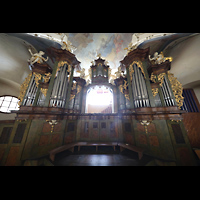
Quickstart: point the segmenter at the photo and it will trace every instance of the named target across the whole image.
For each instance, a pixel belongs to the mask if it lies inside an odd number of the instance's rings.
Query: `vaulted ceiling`
[[[200,61],[200,34],[190,33],[175,33],[170,35],[159,37],[142,42],[139,46],[141,48],[146,48],[150,46],[150,54],[152,54],[156,51],[163,51],[165,56],[173,56],[173,61],[171,66],[171,71],[185,87],[195,87],[200,86],[200,69],[199,65]],[[0,33],[0,81],[1,85],[10,85],[15,88],[15,95],[19,94],[19,88],[25,78],[30,72],[27,61],[30,57],[28,50],[29,47],[38,51],[42,50],[44,53],[49,46],[53,46],[60,49],[60,44],[51,40],[24,33]],[[73,52],[81,63],[81,67],[86,69],[86,73],[90,66],[92,61],[97,58],[97,54],[101,53],[102,58],[107,60],[112,70],[112,74],[116,71],[120,64],[119,61],[123,60],[127,52],[124,48],[128,47],[129,43],[131,42],[133,33],[66,33],[68,40],[78,49]],[[10,91],[2,88],[0,90],[0,95],[7,93]],[[49,60],[49,65],[53,68],[53,63]]]

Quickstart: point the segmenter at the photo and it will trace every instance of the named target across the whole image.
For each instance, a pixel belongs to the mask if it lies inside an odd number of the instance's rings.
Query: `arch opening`
[[[101,85],[97,85],[95,86],[91,86],[87,91],[86,100],[86,104],[85,113],[112,113],[114,112],[113,105],[113,90],[109,86]]]

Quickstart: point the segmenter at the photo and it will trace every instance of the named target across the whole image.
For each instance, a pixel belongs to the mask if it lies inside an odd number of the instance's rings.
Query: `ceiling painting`
[[[117,69],[120,65],[119,61],[123,60],[123,59],[127,52],[127,51],[123,49],[126,48],[131,41],[133,33],[68,33],[67,36],[68,36],[68,40],[77,48],[77,50],[73,52],[81,63],[81,67],[86,69],[85,72],[88,73],[88,70],[91,65],[91,61],[97,59],[97,55],[100,53],[102,58],[108,61],[108,65],[112,68],[112,73],[117,71]]]

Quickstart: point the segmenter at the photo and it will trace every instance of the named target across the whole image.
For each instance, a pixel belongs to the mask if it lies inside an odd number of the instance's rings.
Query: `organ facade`
[[[80,76],[74,76],[74,70],[80,71],[80,63],[74,54],[67,50],[57,49],[53,47],[49,47],[45,53],[54,64],[51,68],[45,61],[32,64],[30,73],[22,85],[20,95],[20,107],[19,111],[12,111],[17,114],[12,130],[10,130],[7,143],[0,144],[0,160],[1,165],[23,165],[29,160],[39,160],[41,157],[48,156],[50,151],[63,145],[75,142],[119,142],[143,148],[145,154],[179,165],[196,165],[196,163],[187,135],[182,119],[182,114],[184,111],[180,109],[183,103],[182,89],[180,82],[170,73],[172,58],[165,58],[163,54],[155,54],[153,58],[149,54],[150,48],[143,49],[137,48],[128,52],[128,53],[120,63],[119,69],[115,79],[111,80],[111,76],[109,62],[105,60],[99,54],[97,59],[93,61],[90,67],[88,81],[85,80],[84,70]],[[99,99],[92,98],[92,95],[101,98],[105,104],[101,105],[95,104]]]

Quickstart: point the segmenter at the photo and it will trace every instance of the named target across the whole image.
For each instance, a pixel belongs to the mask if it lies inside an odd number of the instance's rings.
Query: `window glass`
[[[19,99],[15,97],[11,96],[1,96],[0,99],[0,112],[9,113],[11,113],[11,110],[19,110],[19,106],[18,105]]]

